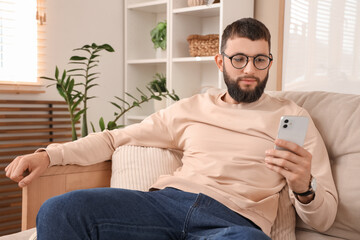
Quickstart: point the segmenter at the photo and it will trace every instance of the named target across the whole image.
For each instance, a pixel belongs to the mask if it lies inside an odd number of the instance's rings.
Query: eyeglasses
[[[255,67],[260,70],[263,70],[269,67],[270,64],[273,59],[271,54],[270,53],[270,57],[262,54],[254,56],[248,56],[244,54],[236,54],[232,56],[228,56],[223,51],[221,54],[226,57],[230,59],[232,66],[237,69],[242,69],[246,67],[249,61],[249,58],[253,58],[253,61],[252,61]]]

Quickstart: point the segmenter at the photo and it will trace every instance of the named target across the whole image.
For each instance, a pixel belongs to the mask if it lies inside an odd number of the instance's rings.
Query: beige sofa
[[[286,189],[281,192],[279,215],[272,231],[273,239],[296,239],[300,240],[317,239],[360,239],[360,100],[360,96],[343,94],[320,92],[269,92],[269,94],[283,97],[293,100],[299,105],[308,110],[323,137],[329,153],[333,174],[339,195],[339,203],[337,216],[332,227],[324,233],[317,232],[297,218],[295,227],[295,213],[289,201]],[[130,146],[117,148],[111,161],[86,167],[72,166],[50,167],[45,174],[23,190],[23,206],[22,229],[25,230],[34,227],[36,214],[41,204],[50,197],[77,189],[109,186],[145,190],[161,174],[169,173],[181,165],[181,153],[173,152],[165,149],[145,148]],[[31,231],[21,236],[17,234],[1,238],[1,240],[10,239],[27,239],[32,233]]]

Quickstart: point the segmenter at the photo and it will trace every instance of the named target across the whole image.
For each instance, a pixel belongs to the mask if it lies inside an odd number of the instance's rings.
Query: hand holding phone
[[[307,117],[303,116],[282,116],[280,120],[280,121],[277,138],[296,143],[297,145],[302,146],[303,146],[305,139],[307,131],[309,119]],[[286,150],[282,148],[280,148],[282,147],[275,146],[275,148],[281,150]]]

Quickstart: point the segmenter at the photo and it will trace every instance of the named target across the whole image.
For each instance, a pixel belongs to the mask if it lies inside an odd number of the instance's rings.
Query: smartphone
[[[305,139],[307,131],[308,125],[309,120],[308,117],[302,116],[282,116],[280,120],[280,124],[279,125],[277,138],[280,139],[286,140],[298,144],[299,146],[303,146]],[[275,148],[280,150],[284,150],[286,149],[276,146],[275,147]]]

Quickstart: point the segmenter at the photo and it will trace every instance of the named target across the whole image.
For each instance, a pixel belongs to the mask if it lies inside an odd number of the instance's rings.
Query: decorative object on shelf
[[[188,36],[187,40],[189,44],[189,52],[190,56],[194,57],[201,56],[212,56],[216,55],[219,51],[219,34],[210,34],[208,35],[192,35]]]
[[[195,6],[206,5],[208,6],[214,3],[218,3],[221,1],[219,0],[188,0],[188,6],[191,7]]]
[[[159,94],[164,94],[167,92],[166,83],[166,77],[161,73],[156,73],[153,78],[153,80],[149,83],[149,87],[155,92]],[[160,109],[166,108],[166,101],[162,100],[159,99],[159,101],[155,101],[154,104],[154,110],[157,111],[162,110]]]
[[[208,5],[208,6],[214,3],[218,3],[221,1],[219,0],[205,0],[206,5]]]
[[[203,5],[206,3],[206,0],[188,0],[188,5],[189,7]]]
[[[155,28],[152,29],[150,33],[152,42],[153,42],[154,46],[155,49],[160,48],[163,50],[166,50],[167,34],[167,25],[166,21],[162,21],[164,22],[158,22]]]

